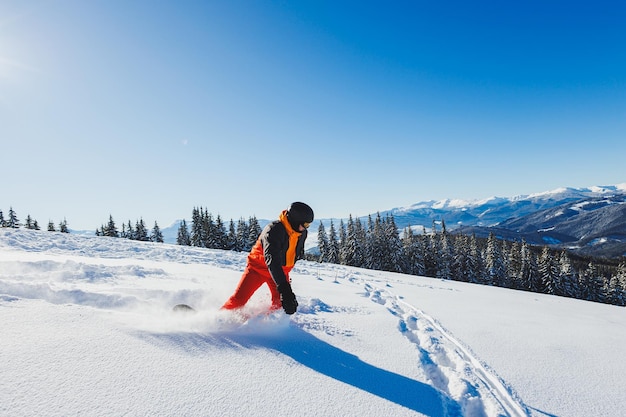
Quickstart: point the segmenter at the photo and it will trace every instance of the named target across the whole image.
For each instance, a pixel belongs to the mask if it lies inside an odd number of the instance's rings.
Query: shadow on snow
[[[431,417],[462,416],[460,405],[442,392],[427,384],[374,366],[363,361],[356,356],[340,349],[295,326],[290,326],[287,331],[278,333],[274,332],[267,334],[241,333],[234,332],[230,333],[204,335],[188,333],[152,334],[143,334],[144,337],[179,348],[187,353],[196,355],[210,348],[238,347],[248,349],[266,348],[282,353],[297,362],[319,373],[407,408]]]

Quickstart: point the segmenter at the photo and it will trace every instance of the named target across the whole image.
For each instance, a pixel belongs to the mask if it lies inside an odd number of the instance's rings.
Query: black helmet
[[[314,219],[314,213],[311,207],[304,203],[300,202],[292,203],[287,212],[287,217],[292,228],[297,231],[300,225],[304,225],[304,223],[312,223]]]

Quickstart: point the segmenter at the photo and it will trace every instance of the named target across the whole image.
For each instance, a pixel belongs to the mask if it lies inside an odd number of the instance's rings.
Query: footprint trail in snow
[[[468,417],[499,416],[530,416],[529,412],[520,402],[502,380],[491,372],[466,348],[427,314],[402,300],[387,290],[365,283],[365,291],[370,300],[386,307],[388,311],[399,319],[398,330],[412,343],[416,346],[418,353],[418,362],[434,387],[440,390],[459,403],[464,416]]]

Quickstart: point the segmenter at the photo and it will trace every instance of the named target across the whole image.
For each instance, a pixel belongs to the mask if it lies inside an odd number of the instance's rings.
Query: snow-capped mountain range
[[[626,183],[617,185],[605,186],[596,186],[588,188],[563,188],[527,195],[521,195],[509,198],[501,197],[495,197],[479,200],[464,200],[444,199],[446,200],[420,202],[407,207],[397,208],[381,212],[381,216],[389,213],[393,215],[399,228],[420,225],[430,229],[433,221],[439,221],[443,219],[450,230],[463,226],[483,226],[488,227],[497,225],[507,220],[522,217],[545,209],[549,209],[564,204],[582,200],[599,198],[626,193]]]
[[[475,234],[481,237],[487,237],[492,232],[499,238],[510,240],[525,240],[534,245],[548,245],[555,248],[564,248],[579,254],[612,258],[626,254],[626,191],[626,183],[616,185],[604,186],[596,186],[588,188],[560,188],[555,190],[510,198],[495,197],[483,200],[469,201],[452,200],[432,201],[415,204],[409,207],[390,210],[394,217],[399,228],[417,225],[431,228],[433,223],[444,221],[448,230],[458,233]]]

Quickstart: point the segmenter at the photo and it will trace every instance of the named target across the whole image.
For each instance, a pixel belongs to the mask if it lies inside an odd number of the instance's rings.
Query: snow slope
[[[107,238],[0,228],[0,415],[93,416],[421,416],[620,416],[626,405],[626,362],[622,356],[626,340],[626,310],[622,308],[496,288],[332,265],[299,262],[291,276],[301,305],[296,316],[262,314],[270,296],[264,287],[255,295],[244,313],[250,318],[217,309],[233,290],[245,265],[246,254]],[[197,307],[198,313],[173,313],[170,307],[183,302]]]

